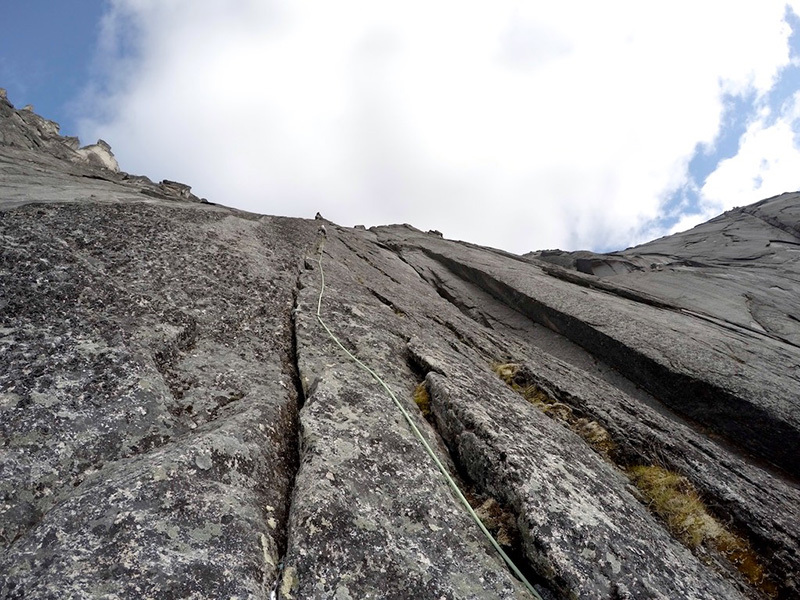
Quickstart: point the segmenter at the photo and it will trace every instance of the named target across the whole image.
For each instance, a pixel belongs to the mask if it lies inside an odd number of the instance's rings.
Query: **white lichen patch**
[[[354,522],[355,526],[359,529],[369,531],[377,531],[378,528],[374,521],[366,519],[362,516],[358,516]]]
[[[299,581],[296,570],[295,568],[290,566],[284,570],[280,589],[282,597],[288,599],[294,598],[294,593],[297,589],[299,585]]]
[[[198,541],[206,542],[221,535],[221,525],[218,523],[208,523],[202,528],[194,529],[190,531],[189,535],[194,539]]]
[[[276,566],[275,560],[273,559],[273,555],[274,551],[273,544],[270,538],[265,535],[266,534],[260,533],[260,541],[262,549],[264,563],[273,570]]]
[[[152,476],[154,481],[160,481],[168,479],[167,469],[162,465],[156,465],[153,470]]]
[[[213,462],[210,455],[204,453],[199,455],[195,457],[195,463],[197,467],[203,470],[208,470],[213,466]]]
[[[612,573],[616,575],[616,574],[620,573],[621,569],[621,562],[619,558],[611,553],[606,553],[606,559],[612,569]]]
[[[21,398],[18,394],[7,392],[9,393],[0,393],[0,409],[7,409],[16,406]]]
[[[59,397],[53,394],[49,394],[41,393],[36,391],[32,391],[30,396],[33,403],[37,404],[44,407],[49,408],[58,405],[61,401]]]

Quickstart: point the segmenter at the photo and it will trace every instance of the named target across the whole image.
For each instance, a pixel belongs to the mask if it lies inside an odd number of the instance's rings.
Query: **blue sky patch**
[[[687,214],[701,213],[699,191],[707,179],[724,160],[736,156],[739,150],[741,140],[749,125],[759,115],[759,110],[766,106],[770,111],[765,120],[765,126],[770,126],[780,117],[786,104],[800,88],[800,18],[787,6],[784,19],[792,30],[789,40],[791,62],[779,72],[777,80],[765,98],[757,99],[754,90],[742,95],[726,94],[723,98],[724,109],[718,134],[712,145],[698,144],[688,166],[688,182],[674,192],[664,203],[660,217],[647,226],[666,232]],[[800,141],[800,122],[794,124]]]
[[[0,87],[7,88],[9,100],[18,108],[32,103],[37,113],[57,122],[62,126],[62,135],[75,135],[77,131],[75,120],[78,110],[73,104],[89,80],[98,38],[100,21],[107,4],[104,0],[82,0],[78,2],[53,2],[49,0],[26,0],[3,3],[3,15],[0,21]]]

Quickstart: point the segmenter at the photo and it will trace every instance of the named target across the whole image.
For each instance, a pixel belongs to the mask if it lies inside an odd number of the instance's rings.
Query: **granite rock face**
[[[789,194],[733,211],[689,232],[614,254],[544,252],[522,257],[446,239],[405,226],[345,229],[330,222],[262,216],[199,201],[185,184],[128,175],[58,133],[58,126],[0,96],[0,598],[529,598],[535,596],[514,576],[454,494],[383,385],[387,386],[486,525],[542,598],[795,598],[800,592],[800,501],[798,447],[800,429],[799,195]],[[681,504],[678,492],[659,502],[638,481],[642,469],[670,475],[704,512],[672,514],[663,507]],[[107,143],[96,146],[113,159]]]

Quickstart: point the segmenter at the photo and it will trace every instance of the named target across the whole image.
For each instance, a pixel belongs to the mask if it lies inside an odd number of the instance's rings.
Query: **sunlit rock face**
[[[58,136],[58,125],[12,105],[0,93],[0,598],[529,598],[796,598],[800,590],[799,402],[800,376],[800,196],[791,193],[732,211],[690,231],[611,255],[551,251],[523,257],[447,239],[406,226],[349,229],[321,219],[293,219],[247,213],[198,199],[187,185],[121,173],[107,143],[83,153],[77,140]],[[481,519],[527,580],[529,588],[513,574],[454,493],[386,389],[390,390]],[[380,382],[350,356],[374,370]]]

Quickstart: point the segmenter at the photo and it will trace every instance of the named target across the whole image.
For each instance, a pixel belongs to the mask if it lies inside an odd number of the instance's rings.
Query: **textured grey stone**
[[[613,367],[671,407],[797,476],[800,463],[800,403],[796,392],[800,377],[800,348],[783,340],[739,328],[732,328],[704,316],[600,289],[586,282],[582,285],[563,285],[563,279],[552,276],[553,268],[519,260],[509,260],[502,254],[436,240],[405,230],[387,235],[387,242],[398,247],[411,243],[458,276],[466,279],[528,317],[578,344]],[[763,436],[765,430],[771,431],[773,435]]]
[[[198,201],[187,185],[125,174],[80,156],[78,140],[58,136],[58,126],[28,111],[17,111],[0,96],[0,598],[522,598],[530,596],[478,530],[381,386],[346,355],[316,319],[323,264],[326,281],[321,315],[343,345],[378,372],[544,598],[764,598],[722,556],[705,547],[687,550],[649,510],[620,467],[637,463],[661,465],[683,475],[698,489],[715,517],[749,540],[779,599],[800,594],[800,494],[797,483],[798,400],[798,196],[785,195],[728,213],[694,230],[613,255],[548,252],[525,258],[447,239],[406,226],[348,229],[323,221],[260,216]],[[614,438],[614,462],[511,390],[489,369],[493,362],[515,362],[527,381]],[[424,418],[411,397],[421,381],[431,395],[431,416]]]

